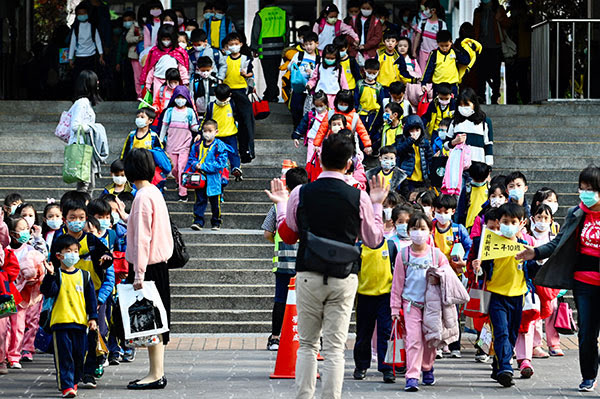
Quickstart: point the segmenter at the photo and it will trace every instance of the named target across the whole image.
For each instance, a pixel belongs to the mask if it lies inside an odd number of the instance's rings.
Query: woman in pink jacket
[[[150,281],[154,282],[167,313],[167,318],[169,325],[171,320],[170,307],[170,296],[169,273],[167,262],[171,257],[174,247],[168,210],[163,195],[151,182],[154,176],[155,165],[152,153],[145,149],[135,148],[125,158],[125,174],[130,183],[134,183],[138,191],[132,205],[127,224],[127,239],[128,243],[125,258],[130,263],[130,268],[126,283],[132,283],[135,290],[143,289],[144,281]],[[148,348],[150,368],[148,375],[141,379],[130,382],[127,388],[136,390],[157,389],[166,388],[167,382],[164,372],[164,349],[169,340],[169,332],[161,334],[161,343]]]
[[[439,249],[431,245],[432,221],[423,213],[416,213],[410,219],[407,227],[412,242],[411,246],[404,249],[398,253],[395,266],[392,285],[390,303],[393,320],[400,320],[403,313],[404,323],[404,336],[406,352],[406,380],[405,391],[416,392],[419,388],[419,378],[423,372],[422,383],[426,385],[433,385],[435,380],[433,367],[436,355],[436,349],[428,346],[423,333],[423,320],[427,282],[427,272],[429,268],[448,266],[448,260]]]

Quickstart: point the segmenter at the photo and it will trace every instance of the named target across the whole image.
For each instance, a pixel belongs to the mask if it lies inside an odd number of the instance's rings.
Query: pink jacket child
[[[15,367],[15,365],[20,364],[21,357],[21,352],[25,350],[31,353],[35,351],[33,343],[37,332],[43,296],[40,291],[40,286],[45,274],[44,262],[46,261],[44,256],[32,246],[28,244],[21,244],[18,248],[14,248],[16,246],[13,242],[13,251],[18,260],[20,269],[19,275],[15,281],[15,285],[21,296],[22,300],[18,306],[18,310],[16,314],[10,316],[10,326],[8,342],[7,355],[9,367]],[[27,327],[27,333],[24,332]]]
[[[326,65],[326,60],[327,51],[334,47],[331,45],[325,48],[322,59],[322,62],[316,66],[311,77],[308,82],[307,86],[309,86],[311,91],[317,92],[321,89],[327,95],[329,108],[331,109],[335,109],[334,101],[337,93],[341,90],[347,90],[348,86],[345,74],[336,59],[335,65]]]
[[[180,74],[182,85],[188,85],[189,81],[189,58],[188,54],[185,50],[178,46],[177,40],[173,40],[172,35],[168,32],[170,25],[160,27],[158,35],[157,45],[150,50],[140,76],[140,84],[144,86],[146,90],[151,90],[153,94],[153,104],[158,94],[161,86],[165,83],[166,71],[171,68],[177,68]]]
[[[426,295],[428,284],[427,270],[431,268],[450,268],[447,259],[439,249],[427,244],[423,252],[415,252],[411,246],[405,248],[397,254],[392,285],[390,303],[392,316],[399,315],[403,312],[405,329],[404,334],[406,353],[406,370],[407,387],[410,379],[419,379],[422,371],[430,374],[433,379],[433,366],[436,355],[436,348],[428,346],[424,333],[424,316],[426,308]]]

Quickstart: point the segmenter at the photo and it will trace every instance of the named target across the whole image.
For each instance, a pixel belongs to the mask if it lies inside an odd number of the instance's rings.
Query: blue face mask
[[[47,220],[46,223],[51,230],[58,230],[62,225],[62,220],[60,219],[53,219],[51,220]]]
[[[85,225],[85,221],[68,221],[67,224],[68,230],[69,230],[75,233],[78,233],[82,231]]]
[[[525,192],[523,189],[519,188],[517,188],[509,190],[509,198],[514,200],[519,201],[523,199],[524,197]]]
[[[204,13],[204,15],[203,15],[205,20],[209,20],[214,17],[215,14],[213,13]]]
[[[344,112],[348,111],[349,106],[345,105],[338,105],[338,107],[337,107],[339,111]]]
[[[99,222],[101,230],[106,230],[111,228],[111,223],[109,219],[99,219]]]
[[[31,235],[29,231],[22,231],[18,233],[18,236],[17,241],[22,244],[29,242]]]
[[[220,20],[224,18],[225,14],[221,13],[215,13],[214,18],[218,20]]]
[[[407,223],[399,223],[397,224],[396,225],[396,229],[397,235],[401,238],[405,239],[409,237],[407,229]]]
[[[77,18],[79,22],[87,22],[89,17],[86,13],[85,15],[78,15]]]
[[[390,123],[391,121],[391,116],[390,114],[386,112],[382,116],[384,123]]]
[[[490,0],[481,0],[481,3],[484,4],[488,4],[492,1]]]
[[[324,63],[329,66],[331,66],[335,64],[336,60],[328,59],[329,58],[324,58]]]
[[[347,51],[341,51],[339,52],[340,58],[345,58],[347,55]]]
[[[72,253],[64,253],[62,262],[68,267],[72,267],[76,264],[77,264],[80,259],[79,254],[74,252],[70,252]]]
[[[600,197],[598,193],[594,191],[588,190],[581,190],[580,189],[579,194],[580,199],[585,206],[589,208],[593,207],[595,205],[600,201]]]
[[[134,22],[132,21],[125,21],[127,22],[123,22],[123,26],[125,29],[129,29],[133,26]]]
[[[477,187],[482,187],[488,183],[486,181],[482,182],[476,182],[472,180],[470,184],[472,185],[470,186]]]
[[[515,236],[518,233],[520,225],[511,225],[501,224],[500,227],[500,232],[503,236],[507,238],[511,238]]]
[[[121,221],[119,214],[116,212],[112,212],[111,214],[114,224],[115,225]]]

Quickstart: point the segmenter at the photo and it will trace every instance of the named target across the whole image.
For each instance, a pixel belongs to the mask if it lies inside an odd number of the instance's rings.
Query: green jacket
[[[558,235],[550,242],[542,246],[535,248],[535,260],[550,258],[539,270],[535,278],[535,284],[546,287],[558,289],[573,289],[573,277],[577,260],[579,258],[577,249],[579,238],[577,232],[579,227],[585,219],[585,213],[577,206],[569,210],[564,223]]]

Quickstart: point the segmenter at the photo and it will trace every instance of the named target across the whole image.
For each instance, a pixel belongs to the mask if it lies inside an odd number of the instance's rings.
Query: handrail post
[[[557,21],[556,24],[556,87],[555,96],[554,98],[558,99],[559,97],[559,64],[560,66],[559,60],[560,44],[559,46],[560,41],[559,36],[560,38],[560,22]]]
[[[587,58],[587,98],[591,100],[591,85],[590,87],[591,75],[590,73],[591,69],[591,22],[588,22],[587,25]]]
[[[571,87],[572,91],[571,93],[572,95],[571,99],[575,99],[575,22],[572,22],[572,83]]]

